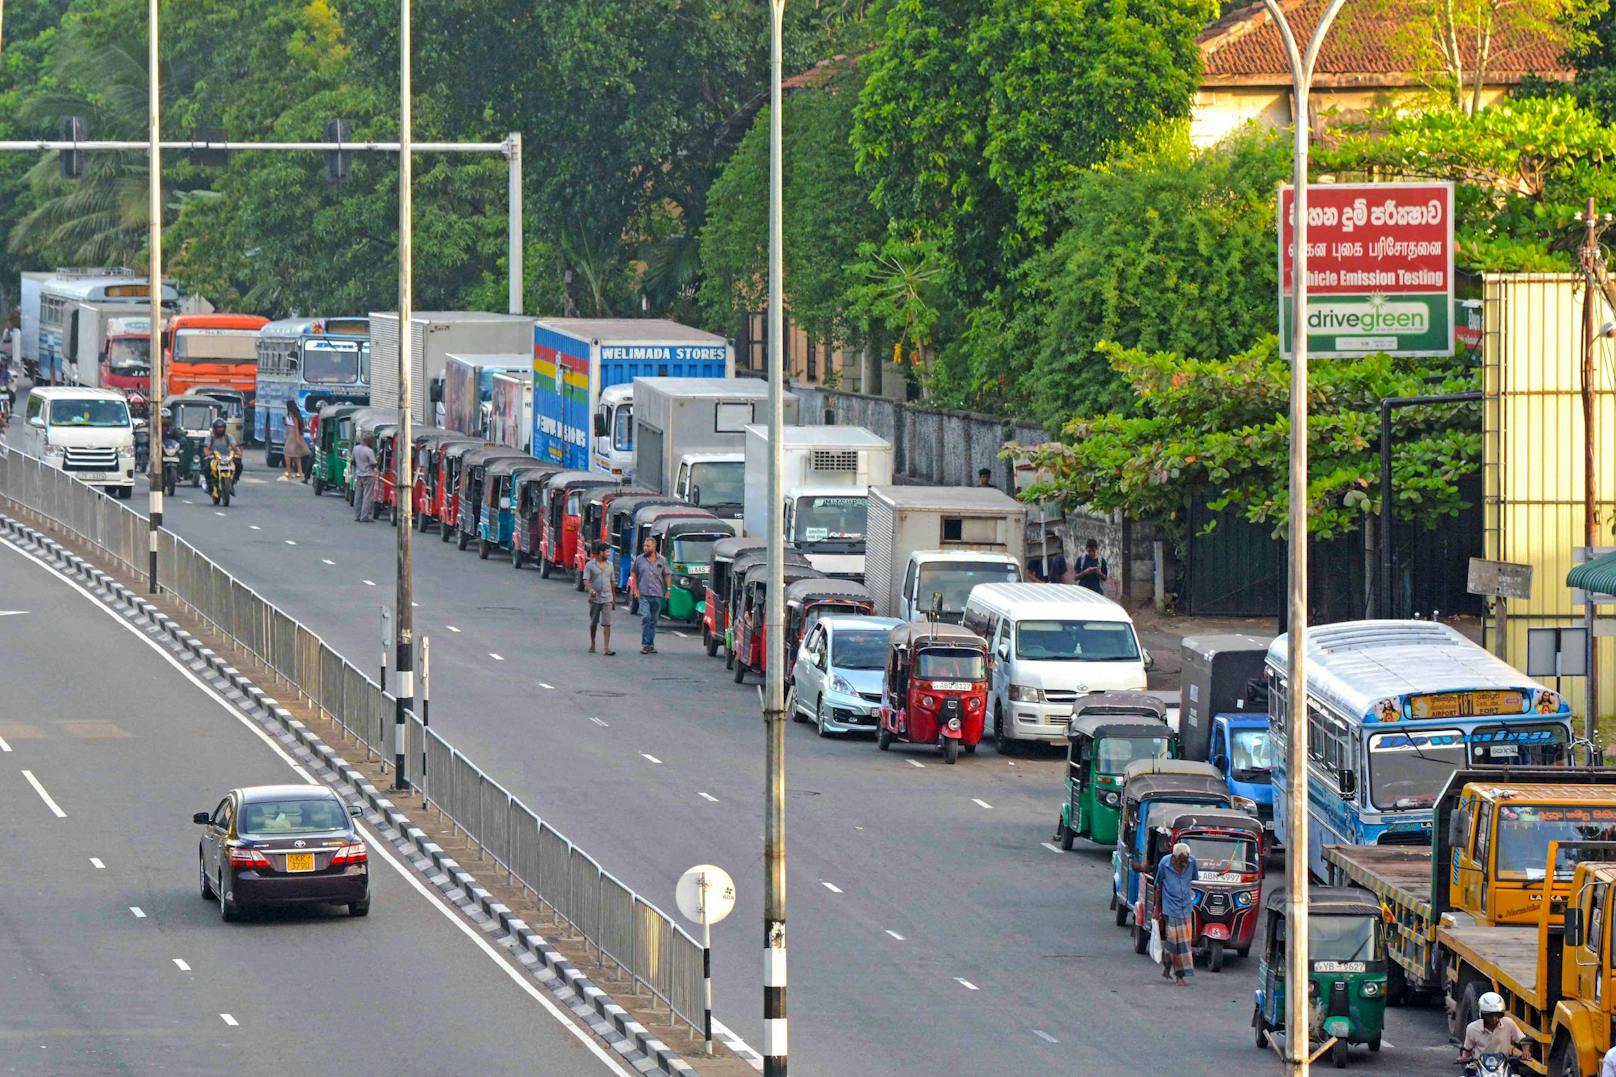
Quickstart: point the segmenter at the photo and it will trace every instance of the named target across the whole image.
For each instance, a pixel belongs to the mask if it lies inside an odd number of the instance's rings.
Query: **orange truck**
[[[205,387],[237,390],[243,394],[243,402],[249,410],[256,390],[257,342],[259,328],[269,323],[268,319],[257,315],[212,313],[208,314],[180,314],[170,318],[163,331],[163,344],[166,376],[163,397]]]

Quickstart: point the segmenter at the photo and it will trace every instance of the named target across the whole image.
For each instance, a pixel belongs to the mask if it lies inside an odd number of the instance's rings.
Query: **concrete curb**
[[[377,827],[421,875],[510,953],[542,984],[611,1047],[641,1073],[657,1072],[684,1077],[698,1072],[634,1018],[544,938],[497,900],[361,773],[275,700],[184,628],[136,592],[40,532],[5,515],[0,515],[0,529],[47,556],[124,610],[131,619],[143,620],[169,639],[172,646],[195,672],[203,672],[236,698],[232,700],[313,766],[323,781],[344,787],[369,808],[368,822]]]

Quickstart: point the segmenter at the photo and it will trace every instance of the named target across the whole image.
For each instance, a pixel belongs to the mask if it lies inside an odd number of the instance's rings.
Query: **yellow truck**
[[[1457,771],[1433,809],[1432,846],[1329,846],[1323,852],[1333,881],[1359,885],[1378,895],[1388,927],[1388,1002],[1398,1006],[1416,992],[1441,993],[1455,1036],[1477,1017],[1477,999],[1489,990],[1502,994],[1515,1021],[1538,1046],[1527,1069],[1567,1077],[1593,1074],[1610,1042],[1610,1017],[1616,985],[1610,978],[1610,919],[1603,901],[1616,877],[1616,851],[1616,768],[1495,768]],[[1567,902],[1576,913],[1567,928]]]

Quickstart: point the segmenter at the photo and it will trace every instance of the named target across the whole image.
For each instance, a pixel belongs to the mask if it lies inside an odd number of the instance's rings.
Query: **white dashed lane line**
[[[1042,1030],[1037,1029],[1033,1029],[1033,1034],[1048,1043],[1057,1045],[1060,1041]]]
[[[92,856],[89,860],[93,867],[98,870],[104,870],[106,865],[98,858]]]
[[[334,566],[335,562],[330,559],[322,558],[322,562],[326,565],[330,566]]]
[[[963,978],[955,977],[955,981],[968,990],[973,991],[979,991],[978,987],[969,981]]]
[[[887,928],[884,932],[897,941],[904,941],[905,937],[897,932]]]
[[[285,544],[292,546],[296,546],[297,542],[294,540],[288,539],[284,539]]]
[[[910,765],[921,769],[925,769],[925,764],[913,759],[909,759],[905,761]]]
[[[504,658],[499,653],[489,652],[489,657],[496,661],[504,661]]]
[[[460,633],[461,629],[453,625],[446,625],[447,630],[453,633]]]
[[[715,803],[719,802],[717,798],[703,791],[699,791],[698,795],[707,801]]]
[[[1060,853],[1064,851],[1052,843],[1047,841],[1039,843],[1050,852]]]
[[[376,586],[375,582],[369,579],[363,579],[363,583],[368,586]]]
[[[641,753],[642,757],[654,764],[661,765],[662,760],[648,753]]]
[[[972,797],[973,803],[986,810],[992,810],[993,806],[981,799]]]
[[[132,906],[128,909],[136,919],[146,918],[146,914],[141,908]]]
[[[12,750],[9,744],[2,738],[0,738],[0,753],[10,753]]]
[[[222,1013],[219,1015],[227,1026],[234,1027],[238,1026],[239,1022],[229,1013]]]
[[[546,682],[537,682],[538,686],[547,690],[555,690],[555,686]]]
[[[187,962],[179,958],[174,958],[173,962],[178,969],[183,972],[189,972],[191,969]]]
[[[838,887],[830,882],[821,880],[822,884],[826,889],[835,894],[840,894],[844,892]]]
[[[607,728],[608,724],[603,720],[594,716],[590,716],[589,720],[593,723],[603,728]]]
[[[249,525],[249,529],[256,531],[260,531],[263,529],[258,525]]]
[[[26,769],[21,772],[26,779],[54,815],[58,818],[66,818],[66,814],[52,798],[32,772]]]

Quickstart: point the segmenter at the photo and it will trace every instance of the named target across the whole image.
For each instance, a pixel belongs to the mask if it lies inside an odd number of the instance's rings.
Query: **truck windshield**
[[[257,332],[249,329],[181,329],[177,331],[175,345],[175,361],[204,362],[243,363],[256,365],[257,355],[256,346]]]
[[[831,666],[840,669],[863,670],[883,669],[886,660],[888,633],[884,631],[855,631],[840,631],[833,636]]]
[[[1103,737],[1098,743],[1095,756],[1097,772],[1103,775],[1120,775],[1128,763],[1141,759],[1162,758],[1168,756],[1169,742],[1167,736],[1157,737]]]
[[[632,405],[626,403],[617,407],[614,412],[612,425],[613,433],[613,449],[619,451],[632,451],[633,443]],[[733,499],[738,502],[740,497]]]
[[[107,342],[107,364],[112,373],[122,376],[144,376],[150,373],[150,338],[131,338],[113,338]]]
[[[1310,915],[1309,920],[1309,961],[1376,961],[1381,959],[1379,940],[1375,931],[1376,919],[1366,916]]]
[[[1234,731],[1232,735],[1232,755],[1230,763],[1235,780],[1243,782],[1268,781],[1271,771],[1271,742],[1269,732],[1264,729],[1243,729]]]
[[[1504,804],[1498,807],[1496,876],[1500,878],[1540,881],[1544,878],[1549,842],[1609,841],[1616,837],[1616,807],[1560,805]],[[1562,851],[1557,854],[1556,878],[1570,878],[1580,857],[1573,851]]]
[[[1046,661],[1078,661],[1093,662],[1139,660],[1139,653],[1133,631],[1128,623],[1114,621],[1032,620],[1017,623],[1017,656],[1023,659]]]
[[[322,340],[305,342],[303,352],[302,381],[313,384],[352,384],[358,380],[359,368],[359,346],[354,342]]]
[[[1370,797],[1379,810],[1406,810],[1432,807],[1452,772],[1467,762],[1463,735],[1459,730],[1442,729],[1405,733],[1381,733],[1371,737],[1369,745]]]
[[[718,461],[692,464],[689,483],[697,496],[693,498],[693,503],[700,505],[735,505],[743,503],[745,470],[744,461]]]
[[[1188,845],[1202,875],[1234,872],[1251,874],[1257,870],[1255,842],[1249,839],[1222,836],[1190,835],[1181,839]]]
[[[126,403],[121,400],[99,399],[64,399],[50,402],[49,423],[54,426],[108,428],[129,427],[131,423]]]
[[[716,537],[708,536],[686,538],[676,537],[672,544],[673,555],[671,560],[676,563],[689,565],[694,564],[706,565],[712,562],[712,546],[717,541]]]
[[[934,593],[941,593],[941,609],[944,614],[962,614],[971,590],[979,584],[1021,582],[1020,566],[999,562],[979,562],[941,561],[923,565],[919,571],[915,598],[918,609],[929,611],[932,607]]]
[[[795,539],[799,544],[807,546],[834,545],[847,547],[850,551],[863,549],[867,515],[867,497],[858,495],[848,496],[804,496],[798,500],[795,513]]]
[[[985,660],[982,654],[974,649],[964,648],[934,647],[920,652],[916,660],[915,678],[923,680],[958,681],[985,681]]]

